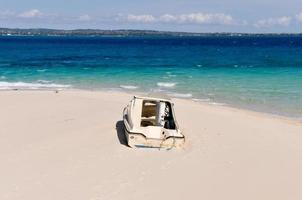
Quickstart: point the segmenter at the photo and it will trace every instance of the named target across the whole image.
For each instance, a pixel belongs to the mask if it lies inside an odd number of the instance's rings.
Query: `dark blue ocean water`
[[[251,36],[241,37],[237,36],[229,37],[119,37],[112,38],[108,37],[13,37],[0,37],[0,89],[22,88],[26,89],[63,88],[98,89],[116,89],[143,92],[164,92],[171,96],[187,98],[214,103],[220,103],[293,117],[302,118],[302,37],[295,36],[265,36],[259,37]]]

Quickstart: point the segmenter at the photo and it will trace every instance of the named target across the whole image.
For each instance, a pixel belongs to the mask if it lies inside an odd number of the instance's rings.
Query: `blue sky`
[[[297,0],[208,0],[133,0],[129,1],[113,0],[109,1],[99,0],[28,0],[24,1],[16,0],[0,0],[0,27],[19,28],[56,28],[65,29],[88,28],[111,29],[148,29],[178,31],[209,32],[302,32],[302,0]]]

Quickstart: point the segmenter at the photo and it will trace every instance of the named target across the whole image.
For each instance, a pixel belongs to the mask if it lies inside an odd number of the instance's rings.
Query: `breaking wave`
[[[156,84],[160,87],[163,87],[170,88],[174,87],[177,83],[171,82],[159,82]]]
[[[0,90],[20,89],[28,89],[32,90],[37,89],[57,89],[70,88],[71,86],[72,85],[67,85],[51,83],[38,83],[40,82],[35,83],[17,82],[0,82]]]
[[[120,85],[120,87],[124,89],[133,90],[138,88],[138,86],[128,85]]]
[[[220,106],[224,106],[228,104],[224,103],[221,103],[215,102],[211,102],[208,104]]]
[[[49,70],[47,69],[38,69],[35,71],[40,72],[45,72]]]
[[[196,99],[192,99],[193,101],[202,102],[210,102],[212,100],[208,98],[203,99],[199,99],[195,98]]]
[[[191,98],[192,96],[192,94],[190,93],[185,93],[187,94],[181,93],[170,93],[169,96],[179,98]]]
[[[37,80],[38,84],[39,83],[45,84],[52,83],[52,81],[44,80]]]

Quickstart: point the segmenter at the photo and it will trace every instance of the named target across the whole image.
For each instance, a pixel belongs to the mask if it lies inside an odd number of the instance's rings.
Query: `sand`
[[[185,148],[181,150],[131,149],[125,145],[121,127],[122,109],[130,100],[132,95],[119,92],[83,91],[61,91],[57,94],[53,91],[0,91],[0,199],[49,200],[136,199],[152,200],[159,199],[251,200],[269,200],[302,199],[302,126],[301,122],[238,109],[195,102],[188,100],[174,99],[177,119],[187,139]]]

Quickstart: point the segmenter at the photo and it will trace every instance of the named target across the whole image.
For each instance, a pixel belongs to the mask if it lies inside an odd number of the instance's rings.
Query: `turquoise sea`
[[[241,36],[175,37],[20,37],[8,36],[0,37],[0,90],[16,89],[25,89],[73,88],[99,90],[119,90],[137,92],[162,92],[174,97],[187,98],[207,102],[211,104],[223,104],[302,119],[302,36],[254,36]]]

